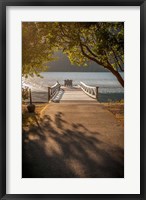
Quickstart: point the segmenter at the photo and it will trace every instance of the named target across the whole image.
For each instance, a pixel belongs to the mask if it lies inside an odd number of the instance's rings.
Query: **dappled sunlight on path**
[[[100,106],[95,105],[78,105],[74,104],[70,105],[64,104],[50,104],[44,112],[41,119],[35,119],[38,121],[27,130],[23,129],[23,177],[44,178],[115,178],[124,177],[124,140],[123,127],[119,125],[113,115]],[[89,112],[86,111],[90,111],[90,118],[89,116]]]

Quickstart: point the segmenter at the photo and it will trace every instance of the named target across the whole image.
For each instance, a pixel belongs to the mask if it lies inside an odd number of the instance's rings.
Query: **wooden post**
[[[30,96],[30,104],[32,104],[32,100],[31,89],[29,90]]]
[[[61,85],[59,83],[59,90],[60,92]]]
[[[60,91],[60,90],[61,85],[60,84],[57,80],[58,87],[58,91]]]
[[[48,101],[50,101],[51,97],[51,89],[52,88],[48,87]]]
[[[98,88],[100,87],[96,87],[96,98],[98,102]]]

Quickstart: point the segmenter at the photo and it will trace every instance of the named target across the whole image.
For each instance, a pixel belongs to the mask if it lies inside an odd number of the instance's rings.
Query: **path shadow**
[[[63,117],[63,113],[61,112],[57,112],[55,115],[55,122],[56,126],[60,129],[63,129],[63,124],[66,123],[67,123],[64,119],[63,121],[62,115]]]
[[[55,122],[49,115],[45,116],[38,122],[40,127],[38,128],[36,124],[30,127],[28,131],[23,130],[22,145],[22,177],[25,178],[124,178],[124,150],[118,146],[110,144],[105,143],[101,138],[99,132],[95,132],[89,131],[87,127],[80,123],[74,123],[69,126],[63,126],[63,124],[70,124],[63,119],[63,113],[57,113],[55,117]],[[60,131],[57,130],[59,127]]]

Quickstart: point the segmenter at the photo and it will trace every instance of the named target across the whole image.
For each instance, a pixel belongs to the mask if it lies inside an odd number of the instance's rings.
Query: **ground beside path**
[[[33,125],[28,129],[23,130],[23,177],[48,178],[105,178],[124,177],[124,132],[123,127],[116,119],[112,113],[107,110],[97,102],[77,102],[70,101],[70,103],[49,103],[41,113],[41,119],[35,118],[35,125]]]

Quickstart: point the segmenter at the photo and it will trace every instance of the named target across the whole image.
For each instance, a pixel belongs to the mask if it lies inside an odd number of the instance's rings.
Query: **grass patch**
[[[105,109],[109,110],[116,118],[124,127],[124,104],[121,100],[120,102],[116,102],[112,103],[114,102],[106,103],[102,103],[102,105],[103,105]]]

